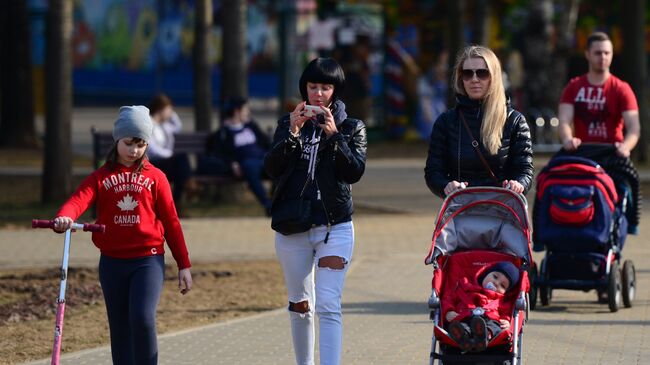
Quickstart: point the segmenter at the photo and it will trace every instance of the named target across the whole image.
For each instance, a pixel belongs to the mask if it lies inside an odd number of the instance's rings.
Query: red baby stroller
[[[456,191],[446,198],[437,217],[431,248],[424,263],[433,265],[432,293],[428,303],[431,310],[430,317],[434,324],[430,360],[430,365],[437,359],[446,365],[456,363],[520,364],[522,359],[523,326],[527,319],[530,300],[528,296],[529,290],[528,270],[535,271],[530,245],[530,231],[526,198],[507,189],[492,187],[476,187]],[[505,330],[490,340],[485,351],[474,353],[462,353],[459,347],[446,330],[447,322],[442,315],[447,309],[443,308],[442,299],[455,287],[454,283],[464,277],[472,279],[481,268],[501,261],[509,261],[520,269],[520,279],[517,285],[506,293],[502,305],[510,306],[509,311],[512,315],[509,329]]]

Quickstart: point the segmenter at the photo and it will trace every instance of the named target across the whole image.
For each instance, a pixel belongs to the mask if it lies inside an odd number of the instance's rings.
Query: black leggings
[[[99,277],[105,300],[110,331],[112,360],[114,365],[157,365],[158,350],[156,332],[156,310],[162,289],[164,276],[164,256],[160,255],[131,259],[117,259],[102,255],[99,264]]]

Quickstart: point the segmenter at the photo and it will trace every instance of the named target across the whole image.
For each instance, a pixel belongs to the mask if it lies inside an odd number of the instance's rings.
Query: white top
[[[176,112],[172,112],[170,119],[160,122],[154,122],[152,137],[149,143],[149,147],[147,151],[149,158],[155,159],[168,158],[172,156],[174,152],[174,135],[182,130],[182,123]]]

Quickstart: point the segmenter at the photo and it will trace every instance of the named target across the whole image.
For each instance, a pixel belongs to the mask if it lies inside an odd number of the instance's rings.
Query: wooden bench
[[[175,135],[175,140],[174,149],[175,153],[185,153],[195,157],[205,154],[207,141],[212,132],[202,131],[187,132],[183,131]],[[114,143],[111,131],[100,131],[93,127],[91,129],[93,149],[93,164],[95,169],[99,168],[105,161],[105,157]],[[230,175],[193,175],[193,179],[197,182],[203,184],[223,184],[242,181]]]

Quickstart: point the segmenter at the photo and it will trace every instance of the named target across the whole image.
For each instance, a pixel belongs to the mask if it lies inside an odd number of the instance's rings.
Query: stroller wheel
[[[547,306],[550,304],[552,297],[552,288],[551,288],[546,285],[540,285],[539,288],[539,294],[542,306]]]
[[[626,308],[632,307],[632,303],[635,297],[636,285],[635,268],[633,262],[630,260],[626,260],[624,263],[622,273],[622,295],[623,303]]]
[[[538,283],[537,285],[538,277],[537,265],[533,263],[530,267],[528,272],[530,282],[529,301],[528,306],[530,310],[535,310],[536,306],[537,298],[538,294]]]
[[[608,279],[608,302],[609,308],[611,312],[617,312],[621,304],[622,296],[622,286],[621,273],[619,267],[619,263],[616,261],[612,263]]]
[[[539,296],[542,306],[549,306],[552,296],[552,289],[546,285],[539,284],[535,286],[537,286],[539,290]],[[541,262],[538,277],[538,283],[539,283],[539,279],[543,278],[544,280],[548,279],[548,273],[546,265],[546,257]]]

